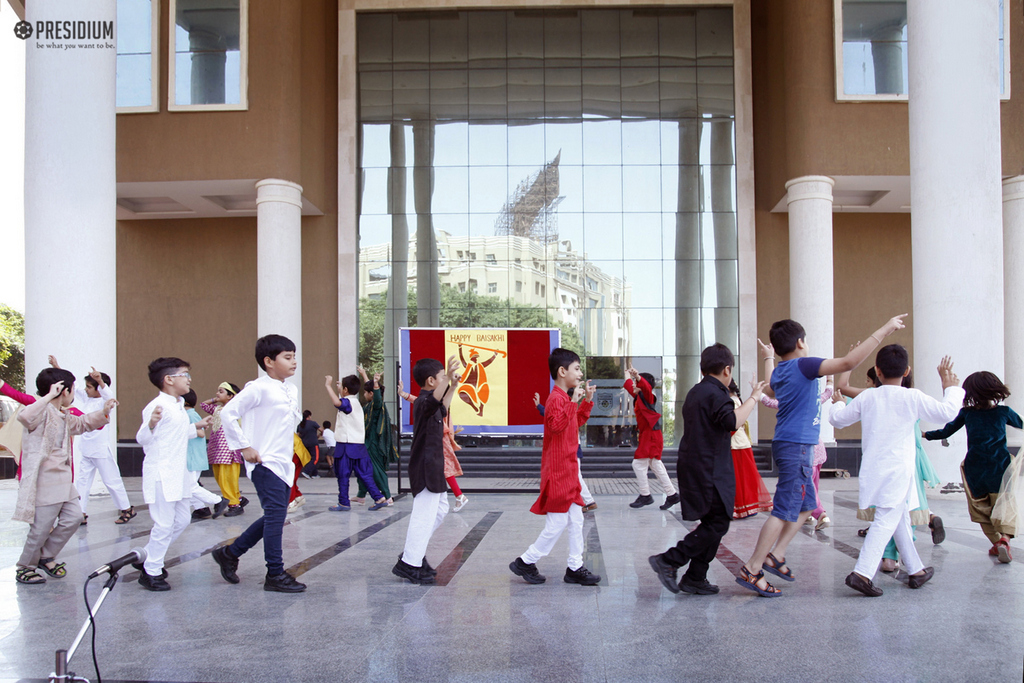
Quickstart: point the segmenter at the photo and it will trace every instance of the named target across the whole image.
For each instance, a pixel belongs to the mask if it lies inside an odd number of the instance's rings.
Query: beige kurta
[[[21,464],[22,474],[18,497],[13,519],[31,524],[34,519],[36,506],[50,505],[78,499],[79,494],[73,482],[71,437],[100,428],[108,423],[109,419],[101,410],[79,417],[57,407],[51,402],[38,401],[19,412],[17,419],[27,429],[23,435]]]

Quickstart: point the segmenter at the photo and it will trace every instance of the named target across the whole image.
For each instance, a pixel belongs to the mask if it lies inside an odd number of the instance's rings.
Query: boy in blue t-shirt
[[[772,513],[761,529],[753,555],[740,569],[737,583],[765,597],[776,597],[782,594],[763,577],[765,570],[787,581],[794,581],[795,577],[785,561],[786,548],[817,504],[813,486],[813,451],[820,435],[819,377],[851,371],[866,359],[870,353],[880,346],[885,337],[904,327],[904,314],[892,318],[870,336],[875,344],[861,343],[842,358],[809,357],[805,330],[799,323],[788,319],[774,322],[769,333],[770,345],[758,342],[770,388],[765,392],[780,402],[772,445],[772,455],[779,472]],[[780,365],[774,369],[774,356],[777,351],[781,357]]]

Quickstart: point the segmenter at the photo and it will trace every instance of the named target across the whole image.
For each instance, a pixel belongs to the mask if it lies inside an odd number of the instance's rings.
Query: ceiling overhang
[[[170,181],[158,182],[117,182],[117,220],[248,217],[256,216],[256,179],[234,179],[227,180]],[[303,195],[302,200],[302,215],[320,216],[324,213]]]
[[[910,176],[829,176],[834,180],[833,195],[833,213],[909,213],[911,208],[910,197]],[[788,212],[787,196],[784,194],[771,212]]]

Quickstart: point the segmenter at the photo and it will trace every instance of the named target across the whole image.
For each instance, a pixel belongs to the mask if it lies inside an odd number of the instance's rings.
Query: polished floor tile
[[[536,539],[544,520],[528,512],[533,499],[529,494],[472,494],[464,511],[450,514],[432,539],[427,558],[439,571],[439,585],[424,588],[401,581],[389,572],[403,546],[412,500],[404,496],[392,507],[373,512],[361,505],[344,514],[326,511],[337,500],[334,479],[303,482],[308,504],[289,516],[284,535],[285,565],[310,587],[302,596],[263,592],[264,565],[259,547],[241,560],[238,586],[224,583],[209,553],[237,536],[259,513],[249,482],[242,482],[253,502],[244,516],[193,523],[170,549],[168,563],[172,592],[156,594],[143,590],[128,567],[97,616],[97,656],[104,680],[226,683],[238,681],[441,681],[472,682],[725,681],[779,679],[791,681],[1021,681],[1024,639],[1024,545],[1017,562],[1002,566],[987,555],[988,542],[968,517],[963,494],[931,494],[931,508],[946,521],[947,540],[935,547],[926,530],[919,530],[917,546],[924,562],[936,568],[935,578],[921,590],[909,590],[903,576],[877,575],[885,595],[869,600],[843,585],[863,540],[857,536],[856,479],[822,481],[823,498],[834,526],[820,532],[801,529],[787,555],[798,581],[776,583],[786,592],[780,599],[762,599],[735,584],[731,568],[751,553],[764,516],[733,523],[708,578],[722,587],[718,596],[673,595],[661,586],[646,559],[675,543],[693,524],[655,506],[630,510],[631,495],[598,495],[599,510],[585,517],[586,565],[604,578],[598,587],[564,584],[566,538],[538,565],[548,582],[529,586],[506,567]],[[146,510],[124,527],[113,525],[116,514],[108,496],[90,501],[90,524],[80,529],[59,558],[68,563],[69,577],[39,586],[16,585],[13,571],[27,527],[7,520],[0,528],[0,681],[44,680],[52,669],[55,649],[68,647],[86,617],[81,588],[90,570],[147,542],[150,520]],[[17,493],[12,482],[0,482],[0,519],[9,520]],[[87,640],[70,668],[95,681]],[[125,481],[134,500],[141,500],[139,479]],[[89,594],[94,601],[102,586],[93,580]]]

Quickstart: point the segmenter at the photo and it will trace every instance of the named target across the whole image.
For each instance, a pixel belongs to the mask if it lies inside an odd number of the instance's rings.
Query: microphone
[[[114,574],[128,564],[140,564],[145,562],[147,558],[147,551],[143,548],[135,548],[127,554],[100,567],[88,576],[89,579],[95,578],[104,573]]]

